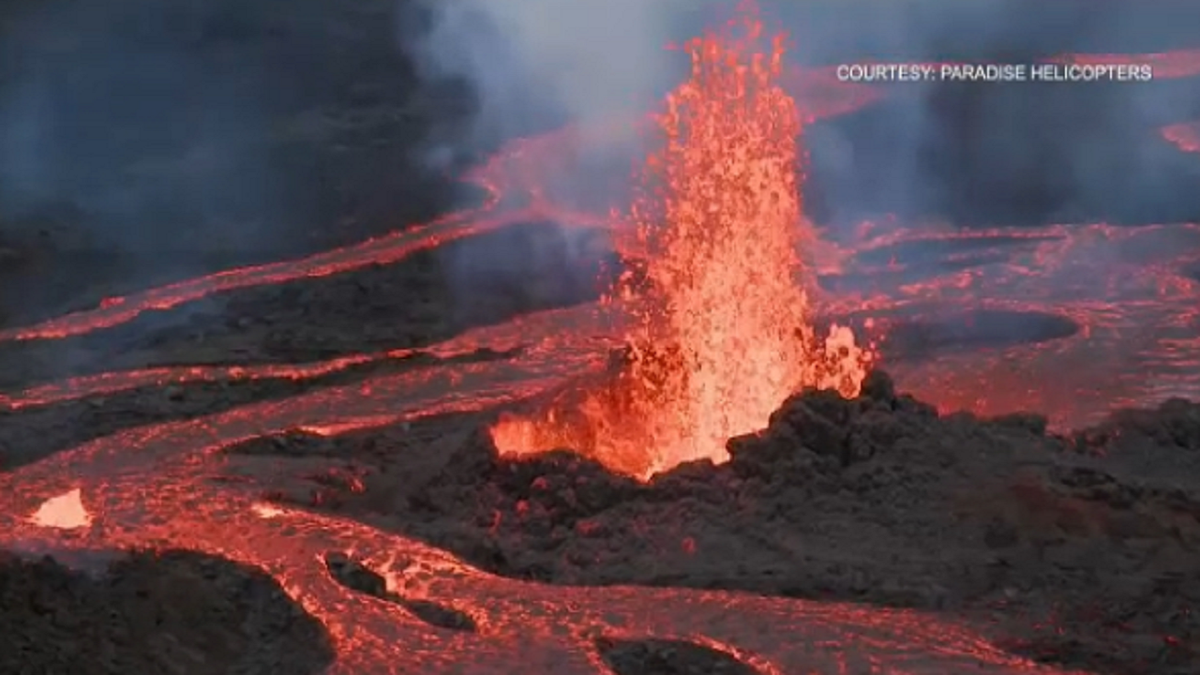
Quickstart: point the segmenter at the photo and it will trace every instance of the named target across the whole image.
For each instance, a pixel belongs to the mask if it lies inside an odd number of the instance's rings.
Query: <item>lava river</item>
[[[612,349],[621,346],[628,310],[618,302],[544,312],[473,331],[423,350],[446,357],[485,348],[513,352],[512,358],[479,363],[449,363],[245,407],[197,420],[167,423],[123,431],[0,475],[0,546],[29,553],[50,552],[69,562],[73,554],[145,546],[187,548],[264,569],[329,630],[338,648],[333,673],[604,673],[594,638],[683,639],[728,652],[765,673],[1001,673],[1054,672],[1000,651],[967,630],[905,611],[696,590],[554,587],[494,577],[416,541],[313,512],[264,504],[255,486],[222,478],[221,449],[248,439],[301,429],[330,434],[455,411],[477,410],[533,396],[605,367]],[[1200,228],[1193,224],[1148,224],[1139,228],[1088,224],[968,232],[891,222],[863,225],[851,241],[825,242],[822,252],[827,274],[869,281],[836,288],[819,299],[824,316],[858,318],[885,342],[896,315],[911,323],[927,315],[1057,317],[1076,327],[1033,344],[1026,342],[887,364],[904,388],[943,407],[991,414],[1027,408],[1046,412],[1060,425],[1081,425],[1115,406],[1200,392],[1196,267]],[[603,142],[605,130],[568,129],[516,142],[466,177],[491,194],[482,206],[394,234],[300,260],[240,269],[104,301],[99,308],[0,333],[0,341],[52,340],[101,330],[217,293],[401,261],[414,252],[520,222],[549,219],[566,227],[609,229],[613,246],[628,260],[643,255],[625,223],[596,208],[590,212],[550,188],[584,144]],[[409,352],[389,352],[296,366],[182,367],[84,377],[4,395],[0,405],[17,409],[159,383],[256,378],[309,378],[364,362],[401,358]],[[347,551],[386,578],[392,591],[406,598],[431,600],[470,615],[480,628],[473,634],[435,629],[397,605],[351,591],[334,581],[322,560],[329,551]],[[844,114],[882,100],[886,92],[837,82],[830,71],[793,69],[785,80],[805,121]],[[942,272],[905,281],[905,263],[890,254],[916,244],[944,251]],[[1200,53],[1121,56],[1155,63],[1159,78],[1200,73]],[[1200,151],[1200,125],[1183,121],[1162,131],[1181,151]],[[1083,61],[1114,58],[1101,55],[1068,57]]]

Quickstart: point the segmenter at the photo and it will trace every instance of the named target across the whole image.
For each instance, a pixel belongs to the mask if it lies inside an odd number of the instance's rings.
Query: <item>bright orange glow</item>
[[[657,120],[666,137],[665,149],[647,161],[643,193],[631,210],[647,260],[649,288],[637,309],[627,362],[602,390],[587,394],[576,414],[502,418],[492,432],[501,453],[520,454],[565,446],[591,455],[612,469],[644,477],[694,459],[727,460],[726,440],[764,427],[771,412],[790,394],[805,386],[834,389],[849,397],[857,394],[870,360],[847,328],[834,327],[827,338],[816,335],[811,303],[798,254],[814,236],[803,216],[800,195],[800,116],[794,99],[777,84],[783,69],[784,35],[776,36],[764,53],[761,23],[751,11],[724,32],[695,39],[685,45],[692,57],[691,78],[668,97],[666,111]]]

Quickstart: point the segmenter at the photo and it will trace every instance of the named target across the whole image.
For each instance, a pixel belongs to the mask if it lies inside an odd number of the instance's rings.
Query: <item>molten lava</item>
[[[633,304],[617,293],[604,308],[568,307],[480,328],[421,350],[445,361],[207,415],[126,429],[0,474],[0,548],[36,553],[102,552],[137,547],[178,547],[217,555],[264,570],[330,631],[338,652],[330,674],[431,672],[589,674],[612,671],[597,662],[592,636],[691,640],[742,654],[762,673],[909,672],[1056,673],[1001,651],[969,630],[909,611],[675,588],[575,588],[498,578],[417,540],[318,511],[262,504],[263,483],[232,472],[222,451],[238,442],[301,430],[326,435],[440,414],[483,410],[544,393],[603,369],[612,346],[632,344],[605,386],[584,389],[584,400],[497,428],[498,444],[519,450],[558,446],[632,453],[603,458],[635,474],[693,457],[723,457],[722,437],[759,427],[780,398],[799,385],[835,385],[848,394],[857,384],[856,348],[847,329],[819,346],[806,294],[790,283],[799,219],[796,122],[786,115],[794,105],[773,83],[801,91],[799,121],[843,114],[888,98],[890,91],[837,81],[828,70],[797,69],[778,80],[779,48],[757,55],[749,41],[709,38],[693,43],[694,78],[674,95],[663,123],[669,142],[650,170],[660,188],[635,211],[646,251],[619,251],[646,264],[652,287]],[[1083,224],[963,232],[893,221],[844,243],[845,274],[888,282],[841,292],[827,312],[914,310],[913,306],[1045,313],[1068,318],[1081,329],[1069,337],[940,356],[924,363],[890,365],[901,386],[944,408],[998,414],[1034,408],[1075,427],[1116,404],[1143,404],[1200,391],[1199,225],[1181,223],[1119,227]],[[214,294],[399,262],[413,253],[522,222],[548,218],[568,227],[618,226],[546,189],[574,148],[574,135],[565,131],[515,142],[466,177],[492,195],[480,208],[304,259],[231,270],[137,293],[38,324],[0,329],[0,341],[45,341],[94,333]],[[414,355],[397,349],[309,364],[184,365],[92,375],[0,395],[0,413],[165,384],[272,378],[310,379],[363,364]],[[337,584],[322,561],[329,551],[350,551],[409,597],[468,612],[480,628],[478,634],[451,633],[419,621],[404,609]],[[1070,55],[1075,62],[1153,63],[1156,79],[1200,73],[1200,51],[1144,55]],[[894,286],[905,271],[904,247],[945,251],[939,272]],[[1200,152],[1200,122],[1163,128],[1163,137],[1183,151]],[[474,362],[454,358],[483,347],[513,356]],[[632,327],[614,333],[604,313],[633,315]],[[955,256],[963,251],[997,256],[966,269]]]
[[[1162,129],[1163,137],[1184,152],[1200,153],[1200,121],[1191,121],[1170,125]]]
[[[761,429],[785,397],[802,387],[832,388],[849,397],[857,394],[870,360],[847,328],[834,326],[823,339],[814,328],[808,279],[797,279],[798,252],[813,235],[803,216],[800,197],[800,115],[793,98],[777,84],[783,71],[784,36],[775,36],[768,53],[757,51],[763,24],[751,16],[721,32],[695,39],[686,45],[692,57],[691,78],[668,97],[666,111],[657,120],[666,137],[666,148],[646,162],[645,192],[631,210],[641,249],[647,252],[648,289],[636,306],[627,359],[601,391],[586,394],[576,413],[504,418],[493,428],[493,439],[503,454],[523,454],[560,446],[581,450],[613,469],[644,477],[688,461],[729,459],[724,445],[730,437]],[[617,290],[628,297],[632,292],[627,286]]]

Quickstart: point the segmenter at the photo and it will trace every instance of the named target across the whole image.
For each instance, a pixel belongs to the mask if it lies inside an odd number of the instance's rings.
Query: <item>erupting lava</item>
[[[212,415],[129,428],[0,474],[0,548],[65,556],[141,547],[176,547],[218,555],[265,571],[329,630],[338,651],[330,675],[435,673],[588,675],[612,671],[597,660],[594,636],[687,640],[720,648],[765,673],[1058,673],[1002,651],[970,631],[915,612],[680,588],[573,588],[499,578],[419,541],[318,511],[262,504],[264,485],[237,473],[223,450],[238,442],[300,430],[328,435],[434,415],[483,410],[542,395],[597,372],[608,381],[550,408],[558,412],[499,426],[497,444],[512,451],[564,446],[592,452],[613,466],[638,474],[696,457],[722,458],[724,438],[761,426],[780,399],[799,386],[828,386],[852,394],[860,382],[863,355],[845,328],[823,342],[813,323],[809,280],[791,278],[803,236],[796,166],[798,123],[843,114],[887,98],[887,90],[836,81],[826,69],[780,73],[780,45],[756,55],[752,41],[710,37],[693,43],[694,78],[675,93],[663,123],[669,142],[648,172],[661,190],[639,202],[640,246],[615,236],[620,255],[646,267],[649,288],[634,299],[616,292],[607,304],[540,312],[465,333],[421,351],[445,359],[399,373],[375,373],[357,385],[317,388],[292,398],[261,401]],[[827,299],[831,315],[867,312],[886,320],[888,310],[981,310],[1067,318],[1078,330],[1033,344],[1021,343],[890,366],[902,387],[945,408],[994,414],[1037,408],[1072,426],[1115,404],[1144,404],[1200,392],[1199,225],[1182,223],[1118,227],[1096,224],[966,231],[894,223],[892,232],[864,226],[838,258],[846,277],[864,281]],[[415,252],[515,224],[547,219],[568,227],[620,229],[621,224],[570,205],[546,188],[577,140],[570,129],[514,143],[467,176],[492,196],[479,208],[305,259],[232,270],[105,301],[97,308],[0,331],[0,342],[54,340],[96,332],[213,294],[398,262]],[[159,384],[270,378],[310,379],[373,361],[406,358],[415,352],[398,350],[307,364],[189,365],[92,375],[0,395],[0,413]],[[435,602],[471,615],[479,632],[459,634],[430,626],[402,607],[336,584],[323,560],[330,551],[351,552],[407,600]],[[1153,62],[1157,79],[1200,73],[1200,51],[1121,56],[1121,62]],[[897,254],[906,246],[943,252],[938,269],[914,276]],[[1200,123],[1164,128],[1163,137],[1185,152],[1200,152]],[[604,371],[612,348],[631,344],[615,375]],[[512,355],[475,361],[454,358],[482,348]],[[610,315],[633,315],[632,326],[614,332]],[[773,83],[805,92],[796,105]],[[1115,58],[1107,55],[1071,55],[1081,63]]]
[[[814,329],[809,275],[796,276],[801,267],[798,252],[814,236],[802,213],[799,185],[801,115],[793,98],[777,84],[783,72],[784,35],[774,36],[769,52],[757,51],[762,37],[762,23],[750,14],[724,32],[694,39],[686,45],[692,57],[691,78],[668,97],[666,111],[657,119],[666,137],[666,148],[647,162],[643,197],[634,203],[633,216],[640,246],[645,253],[649,289],[637,302],[628,353],[616,374],[568,413],[556,409],[534,416],[505,416],[491,431],[500,452],[516,455],[564,446],[584,452],[612,469],[643,477],[694,460],[725,461],[727,439],[765,427],[769,416],[788,395],[803,387],[834,389],[847,396],[857,395],[871,358],[846,327],[832,326],[826,338]],[[628,300],[634,295],[628,276],[617,290]]]

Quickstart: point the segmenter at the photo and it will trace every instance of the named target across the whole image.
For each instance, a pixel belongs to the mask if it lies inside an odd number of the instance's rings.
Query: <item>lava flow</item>
[[[871,360],[847,327],[831,326],[828,337],[816,334],[811,299],[812,275],[797,275],[798,252],[814,237],[802,214],[799,179],[801,118],[794,100],[777,84],[783,69],[784,35],[775,36],[769,52],[757,52],[763,25],[752,17],[738,27],[745,35],[712,34],[686,44],[692,60],[691,78],[667,98],[667,110],[659,120],[667,147],[647,162],[646,195],[634,204],[632,221],[647,259],[648,292],[637,302],[627,358],[598,390],[585,392],[575,410],[552,409],[536,416],[506,416],[491,431],[500,453],[518,455],[570,447],[618,471],[644,477],[693,460],[727,461],[726,440],[765,427],[770,414],[790,394],[803,387],[832,388],[847,396],[856,396]],[[625,281],[615,292],[628,301],[636,294]]]
[[[324,514],[261,505],[261,486],[223,479],[222,449],[242,441],[304,429],[330,434],[444,413],[481,410],[612,376],[610,354],[633,344],[616,371],[637,386],[585,392],[641,391],[657,376],[668,388],[638,401],[654,424],[635,433],[664,440],[664,463],[695,456],[719,457],[718,439],[761,424],[781,395],[805,383],[856,386],[857,378],[832,377],[814,342],[811,286],[786,284],[796,251],[783,223],[801,223],[790,159],[801,123],[863,108],[893,92],[836,81],[823,69],[779,73],[778,54],[732,71],[724,57],[749,58],[736,42],[697,42],[700,76],[674,95],[667,149],[653,168],[668,190],[640,205],[641,240],[622,220],[594,215],[547,186],[588,135],[567,130],[516,142],[467,177],[491,193],[481,208],[308,259],[229,271],[110,301],[39,325],[0,330],[0,341],[59,339],[108,328],[215,293],[398,262],[414,252],[512,224],[544,219],[569,227],[610,228],[622,257],[650,269],[650,288],[633,301],[617,293],[607,303],[542,312],[467,333],[424,350],[447,357],[486,347],[513,355],[474,363],[440,363],[200,418],[126,430],[0,475],[0,547],[58,555],[144,546],[179,547],[217,555],[265,570],[332,633],[338,651],[333,673],[599,673],[594,636],[695,640],[735,654],[764,673],[1015,673],[1052,672],[1002,652],[969,632],[912,612],[693,590],[553,587],[490,576],[419,542]],[[932,224],[866,223],[824,263],[842,283],[821,298],[823,316],[860,316],[915,326],[928,317],[1039,321],[1049,326],[1038,341],[1023,340],[889,364],[900,385],[941,407],[990,414],[1039,409],[1063,426],[1086,422],[1117,404],[1146,403],[1200,391],[1197,278],[1200,227],[1185,223],[1123,227],[1077,224],[967,232]],[[264,377],[307,378],[412,352],[383,352],[306,365],[184,366],[92,376],[9,394],[0,404],[17,409],[159,383]],[[477,633],[449,633],[422,623],[400,606],[357,593],[336,583],[321,560],[330,551],[350,551],[389,580],[396,593],[462,610],[476,620]],[[1122,62],[1153,62],[1157,78],[1194,74],[1200,55],[1180,53],[1120,57]],[[1200,149],[1196,124],[1163,129],[1164,138],[1186,152]],[[770,78],[804,94],[794,109]],[[719,97],[743,82],[753,91],[736,101]],[[695,227],[719,233],[696,246]]]

